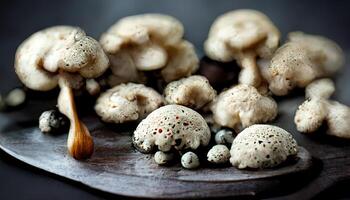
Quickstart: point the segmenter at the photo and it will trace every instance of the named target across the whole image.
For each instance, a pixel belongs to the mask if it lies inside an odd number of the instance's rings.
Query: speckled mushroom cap
[[[187,78],[183,78],[177,81],[172,82],[167,85],[164,91],[165,99],[169,104],[177,104],[186,106],[195,109],[199,109],[212,101],[216,96],[216,92],[209,83],[208,79],[203,76],[198,75],[194,75]]]
[[[108,53],[111,60],[111,68],[114,76],[118,77],[124,81],[137,81],[140,75],[136,71],[145,71],[160,70],[163,79],[168,82],[192,74],[198,67],[198,59],[192,44],[183,39],[184,29],[182,24],[175,18],[167,15],[157,14],[142,14],[123,18],[110,27],[101,37],[100,42],[105,51]]]
[[[97,114],[101,117],[103,121],[107,122],[120,123],[137,120],[144,117],[151,112],[159,107],[164,104],[163,97],[153,89],[145,86],[142,84],[128,83],[126,84],[121,84],[110,89],[105,92],[98,98],[95,106],[95,110]]]
[[[332,135],[337,137],[350,139],[350,109],[349,107],[338,102],[330,100],[330,96],[334,93],[335,87],[333,81],[330,79],[325,78],[314,81],[307,86],[305,92],[306,99],[298,108],[295,114],[294,121],[296,125],[297,130],[303,133],[311,133],[316,131],[325,121],[328,126],[327,134]]]
[[[253,124],[260,123],[264,123],[273,120],[277,115],[278,111],[277,107],[277,103],[270,97],[261,95],[255,87],[247,85],[240,84],[222,92],[213,102],[211,106],[211,110],[213,113],[213,118],[216,123],[222,126],[227,127],[233,128],[237,130],[244,128]]]
[[[270,62],[266,63],[266,66],[262,66],[260,67],[263,77],[267,80],[269,84],[269,88],[273,94],[280,96],[288,94],[293,88],[298,87],[303,88],[313,80],[315,79],[316,75],[314,68],[315,68],[314,64],[310,61],[307,50],[299,43],[291,42],[287,42],[278,49],[275,53]]]
[[[204,46],[207,54],[212,59],[224,62],[228,62],[234,60],[238,52],[252,48],[256,48],[257,55],[261,57],[270,57],[278,46],[280,34],[278,30],[270,20],[269,18],[259,11],[246,9],[242,9],[240,10],[236,10],[223,14],[216,19],[210,29],[209,34]]]
[[[341,48],[333,41],[325,37],[316,35],[306,34],[302,32],[298,31],[299,32],[292,32],[288,34],[288,40],[294,42],[299,42],[303,44],[308,51],[308,55],[312,61],[317,67],[317,77],[329,76],[333,74],[339,70],[344,64],[345,58],[344,54]]]
[[[295,87],[303,88],[317,78],[324,77],[328,77],[338,71],[344,63],[344,55],[340,47],[334,42],[324,37],[315,35],[311,35],[300,32],[293,32],[288,35],[288,41],[277,50],[272,58],[270,63],[265,66],[260,67],[263,76],[269,83],[270,90],[276,95],[282,96],[287,94]]]
[[[209,128],[207,124],[201,115],[192,109],[179,105],[168,105],[161,107],[151,113],[143,120],[141,122],[135,130],[132,138],[134,146],[140,151],[146,153],[150,153],[156,145],[160,151],[167,152],[173,147],[178,150],[189,149],[197,149],[200,145],[204,146],[208,145],[211,136]]]
[[[55,26],[37,32],[32,35],[19,46],[16,53],[15,62],[15,70],[20,80],[30,89],[42,91],[47,91],[55,88],[58,84],[58,78],[57,74],[61,71],[79,75],[85,78],[95,78],[101,75],[108,68],[109,62],[108,58],[97,41],[90,37],[86,36],[84,32],[80,28],[68,26]]]
[[[274,167],[280,164],[286,160],[290,156],[295,156],[298,152],[297,148],[297,144],[290,133],[281,128],[271,125],[267,125],[257,124],[249,127],[243,130],[234,140],[230,151],[231,155],[230,161],[232,165],[240,169],[247,168],[265,168]]]

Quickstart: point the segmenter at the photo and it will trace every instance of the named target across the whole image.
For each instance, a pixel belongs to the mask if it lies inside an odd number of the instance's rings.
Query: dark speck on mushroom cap
[[[168,105],[159,108],[151,113],[143,120],[141,122],[136,129],[133,135],[133,143],[142,149],[144,142],[157,146],[160,151],[169,151],[173,147],[179,150],[191,148],[192,149],[197,149],[200,145],[205,146],[209,143],[211,135],[209,128],[202,116],[192,109],[178,105]]]

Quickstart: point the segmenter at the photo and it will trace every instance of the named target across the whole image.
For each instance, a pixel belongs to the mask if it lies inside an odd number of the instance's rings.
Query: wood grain
[[[42,134],[37,127],[24,128],[19,130],[0,133],[0,147],[6,152],[18,159],[29,164],[47,171],[84,184],[93,188],[115,194],[135,197],[158,198],[169,198],[173,199],[182,198],[216,197],[245,196],[267,191],[273,188],[279,188],[284,187],[279,182],[266,180],[266,178],[278,177],[289,174],[296,174],[304,172],[312,165],[311,156],[304,148],[300,148],[297,160],[288,165],[274,169],[262,170],[238,170],[233,167],[224,167],[214,168],[205,164],[198,170],[185,170],[178,164],[167,167],[160,167],[154,163],[152,155],[142,154],[134,150],[131,143],[130,132],[118,132],[116,127],[106,126],[100,123],[97,118],[85,117],[84,122],[88,124],[95,141],[95,151],[92,158],[85,161],[77,161],[67,155],[66,142],[67,135],[52,135]]]

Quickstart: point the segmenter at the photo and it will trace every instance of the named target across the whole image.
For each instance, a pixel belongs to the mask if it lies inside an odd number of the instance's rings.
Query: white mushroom
[[[159,165],[165,165],[172,161],[174,157],[174,154],[172,153],[168,153],[160,151],[157,151],[154,156],[154,158],[155,162]]]
[[[211,135],[208,125],[200,114],[189,108],[178,105],[168,105],[159,108],[151,113],[139,124],[134,133],[132,139],[135,147],[140,151],[146,153],[150,153],[156,145],[160,151],[167,152],[173,147],[178,150],[189,149],[197,149],[200,145],[205,146],[209,143]]]
[[[200,163],[198,156],[194,153],[192,152],[188,152],[184,154],[181,158],[181,163],[184,168],[189,169],[194,169],[199,167]]]
[[[96,112],[105,122],[122,123],[130,121],[133,121],[144,118],[146,116],[151,112],[159,107],[164,104],[163,97],[157,92],[153,89],[145,86],[142,84],[128,83],[126,84],[121,84],[110,89],[103,93],[97,100],[95,107]]]
[[[350,139],[350,109],[349,107],[338,102],[330,100],[330,96],[334,93],[335,89],[334,84],[331,79],[321,79],[313,82],[306,87],[306,96],[307,100],[302,104],[298,108],[295,115],[294,121],[297,127],[297,130],[304,133],[308,133],[315,132],[325,121],[328,126],[327,134],[332,135],[337,137]]]
[[[210,29],[208,37],[204,44],[205,52],[211,59],[223,62],[229,62],[235,59],[242,68],[242,70],[239,76],[239,83],[251,85],[255,87],[259,87],[262,81],[260,73],[256,63],[256,57],[267,58],[271,57],[273,53],[278,46],[280,37],[280,34],[278,30],[268,17],[261,13],[255,10],[248,10],[245,9],[241,10],[236,10],[223,14],[216,19]]]
[[[303,88],[315,79],[317,78],[330,76],[340,69],[344,62],[344,56],[340,47],[334,42],[324,37],[314,35],[310,35],[299,32],[293,32],[288,35],[288,41],[277,50],[271,60],[272,61],[261,65],[260,68],[264,77],[269,83],[269,89],[276,95],[282,96],[287,94],[296,87]]]
[[[150,71],[159,70],[164,80],[167,82],[178,79],[182,77],[191,75],[198,67],[198,59],[192,44],[183,39],[184,29],[182,24],[176,19],[168,15],[156,14],[145,14],[141,15],[129,16],[121,19],[108,29],[101,37],[100,42],[105,51],[108,53],[111,61],[112,76],[109,80],[116,80],[112,77],[117,77],[121,82],[138,81],[142,78],[142,71]],[[116,84],[115,81],[110,81],[110,84]]]
[[[187,78],[183,78],[177,81],[172,82],[167,85],[164,91],[165,99],[169,104],[177,104],[186,106],[195,109],[199,109],[212,101],[216,96],[216,92],[211,86],[206,78],[198,75],[194,75]]]
[[[76,27],[64,26],[56,26],[39,31],[32,35],[19,46],[16,53],[15,62],[15,70],[20,80],[30,89],[41,91],[47,91],[52,89],[59,85],[61,89],[58,101],[59,110],[69,118],[71,123],[67,144],[70,155],[77,159],[82,159],[90,157],[93,152],[93,141],[91,136],[85,125],[79,119],[76,112],[74,98],[72,89],[79,89],[84,85],[83,78],[91,79],[100,76],[108,67],[109,62],[107,57],[97,41],[92,38],[85,35],[84,31]]]
[[[222,164],[228,162],[230,157],[230,152],[226,145],[215,145],[208,151],[207,156],[207,160],[212,163],[218,164]]]
[[[247,168],[266,168],[278,166],[278,165],[287,160],[288,157],[295,156],[298,152],[297,148],[297,144],[292,135],[283,129],[276,126],[268,125],[257,124],[249,127],[243,130],[234,140],[230,151],[231,155],[230,161],[232,165],[240,169]]]
[[[242,128],[244,128],[257,123],[265,123],[274,119],[277,115],[278,111],[277,107],[277,103],[270,97],[261,95],[255,87],[247,85],[240,84],[221,93],[213,102],[211,106],[211,110],[213,114],[214,121],[218,124],[222,126],[232,128],[238,131]]]

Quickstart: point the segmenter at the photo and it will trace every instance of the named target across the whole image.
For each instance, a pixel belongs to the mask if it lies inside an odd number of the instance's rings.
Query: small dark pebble
[[[68,131],[69,125],[69,120],[66,116],[62,114],[57,110],[50,110],[42,113],[39,119],[39,126],[40,130],[44,133],[57,133],[61,132]]]

